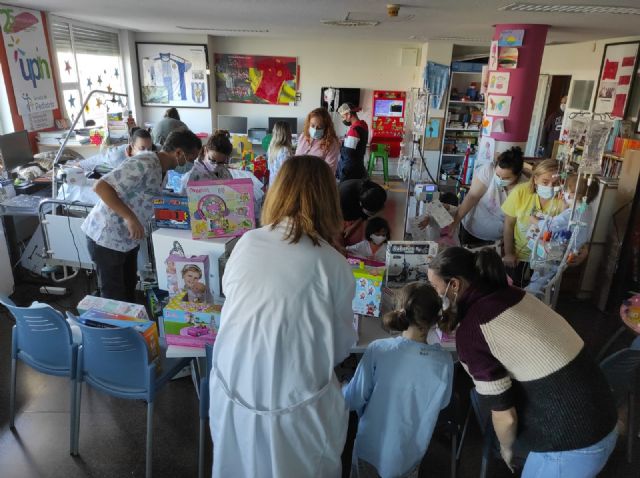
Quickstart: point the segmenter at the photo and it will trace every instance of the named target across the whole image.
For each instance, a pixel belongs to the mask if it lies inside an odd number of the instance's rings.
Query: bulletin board
[[[299,81],[299,71],[296,57],[219,54],[215,54],[215,66],[216,98],[218,102],[231,102],[282,105],[290,105],[296,101]]]
[[[210,104],[208,79],[207,46],[203,44],[170,44],[137,42],[136,45],[142,106],[209,108]]]
[[[617,43],[605,45],[599,78],[594,109],[594,113],[607,113],[614,117],[621,118],[625,117],[628,102],[636,70],[640,41],[630,43]]]

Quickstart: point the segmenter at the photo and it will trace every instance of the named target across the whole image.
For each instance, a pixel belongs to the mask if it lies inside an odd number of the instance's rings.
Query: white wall
[[[372,93],[374,89],[407,90],[418,83],[421,76],[421,67],[400,67],[401,48],[421,48],[418,43],[366,42],[335,40],[328,38],[312,40],[300,39],[292,40],[239,37],[210,37],[210,48],[216,53],[293,56],[297,57],[300,68],[300,86],[301,100],[297,106],[263,105],[232,103],[218,103],[213,114],[244,116],[248,117],[248,127],[267,127],[268,116],[297,117],[299,129],[302,129],[304,119],[309,111],[320,106],[320,90],[324,86],[361,88],[361,104],[363,111],[362,117],[370,124],[372,103]]]

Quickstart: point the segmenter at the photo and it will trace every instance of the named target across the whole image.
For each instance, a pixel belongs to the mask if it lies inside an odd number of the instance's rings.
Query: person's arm
[[[328,150],[325,156],[325,161],[330,167],[334,175],[335,175],[337,168],[340,155],[340,147],[338,142],[334,141]]]
[[[356,220],[349,226],[344,230],[343,237],[344,239],[348,239],[358,228],[362,224],[363,220],[362,218],[359,218]]]
[[[459,225],[462,220],[478,203],[482,197],[488,190],[488,185],[483,183],[478,177],[474,177],[469,191],[465,197],[462,203],[458,208],[454,216],[454,222],[450,225],[450,229],[452,230]]]
[[[510,470],[513,471],[512,459],[513,457],[513,444],[515,441],[517,434],[517,413],[515,407],[508,408],[510,409],[500,411],[492,410],[492,421],[495,432],[499,442],[501,455]]]
[[[505,215],[503,231],[504,254],[503,263],[509,267],[516,267],[517,259],[515,253],[515,243],[514,230],[516,226],[517,218],[511,216]]]
[[[121,199],[114,188],[104,180],[100,179],[94,186],[94,191],[106,205],[118,215],[123,218],[128,228],[131,239],[138,240],[145,238],[145,229],[135,214]]]
[[[348,384],[343,387],[343,392],[346,404],[349,410],[356,411],[359,417],[363,414],[371,396],[374,387],[373,374],[373,354],[371,346],[366,349],[364,354],[358,365],[354,376]]]

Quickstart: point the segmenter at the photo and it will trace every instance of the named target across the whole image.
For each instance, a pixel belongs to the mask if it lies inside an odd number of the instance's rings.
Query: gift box
[[[161,196],[152,199],[153,205],[155,222],[158,227],[190,230],[190,216],[187,197],[182,196]]]
[[[91,309],[113,314],[118,314],[124,316],[131,317],[139,319],[148,320],[149,318],[143,305],[130,303],[109,299],[87,295],[78,303],[77,308],[80,315]]]
[[[194,239],[208,239],[222,237],[231,237],[240,236],[249,230],[255,228],[254,199],[253,182],[249,179],[234,179],[232,180],[213,180],[189,182],[187,188],[188,203],[191,216],[191,231]]]
[[[144,339],[147,345],[150,360],[152,361],[159,357],[160,351],[158,331],[156,323],[148,320],[144,320],[119,314],[108,313],[100,310],[91,309],[81,314],[78,318],[79,322],[87,326],[103,328],[134,328]]]
[[[212,345],[220,325],[220,316],[221,306],[203,303],[196,303],[185,301],[186,293],[181,293],[172,298],[163,310],[164,333],[167,344],[203,348],[208,343]]]
[[[389,241],[387,245],[386,263],[387,285],[391,287],[400,287],[409,282],[420,281],[427,281],[427,268],[433,258],[437,255],[438,249],[438,243],[431,241]]]
[[[364,262],[360,262],[359,265],[353,267],[352,271],[356,282],[355,294],[352,303],[353,313],[358,314],[376,317],[380,317],[380,309],[382,297],[381,289],[384,276],[384,268],[377,268],[365,266]]]

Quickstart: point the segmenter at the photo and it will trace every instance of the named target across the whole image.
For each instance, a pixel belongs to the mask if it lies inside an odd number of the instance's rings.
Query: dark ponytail
[[[475,253],[461,247],[451,247],[443,251],[434,258],[428,268],[438,274],[446,283],[455,277],[464,279],[468,282],[484,290],[495,290],[504,288],[508,286],[507,276],[501,258],[493,248],[485,248]]]
[[[385,328],[389,330],[402,331],[407,330],[411,325],[415,325],[422,329],[427,330],[437,323],[441,307],[441,300],[434,288],[429,284],[425,283],[413,282],[402,288],[396,302],[396,310],[388,313],[383,317],[383,324]]]
[[[515,176],[519,176],[523,169],[524,163],[524,155],[520,147],[515,146],[501,153],[498,157],[496,161],[496,165],[503,169],[508,169],[512,171]]]

